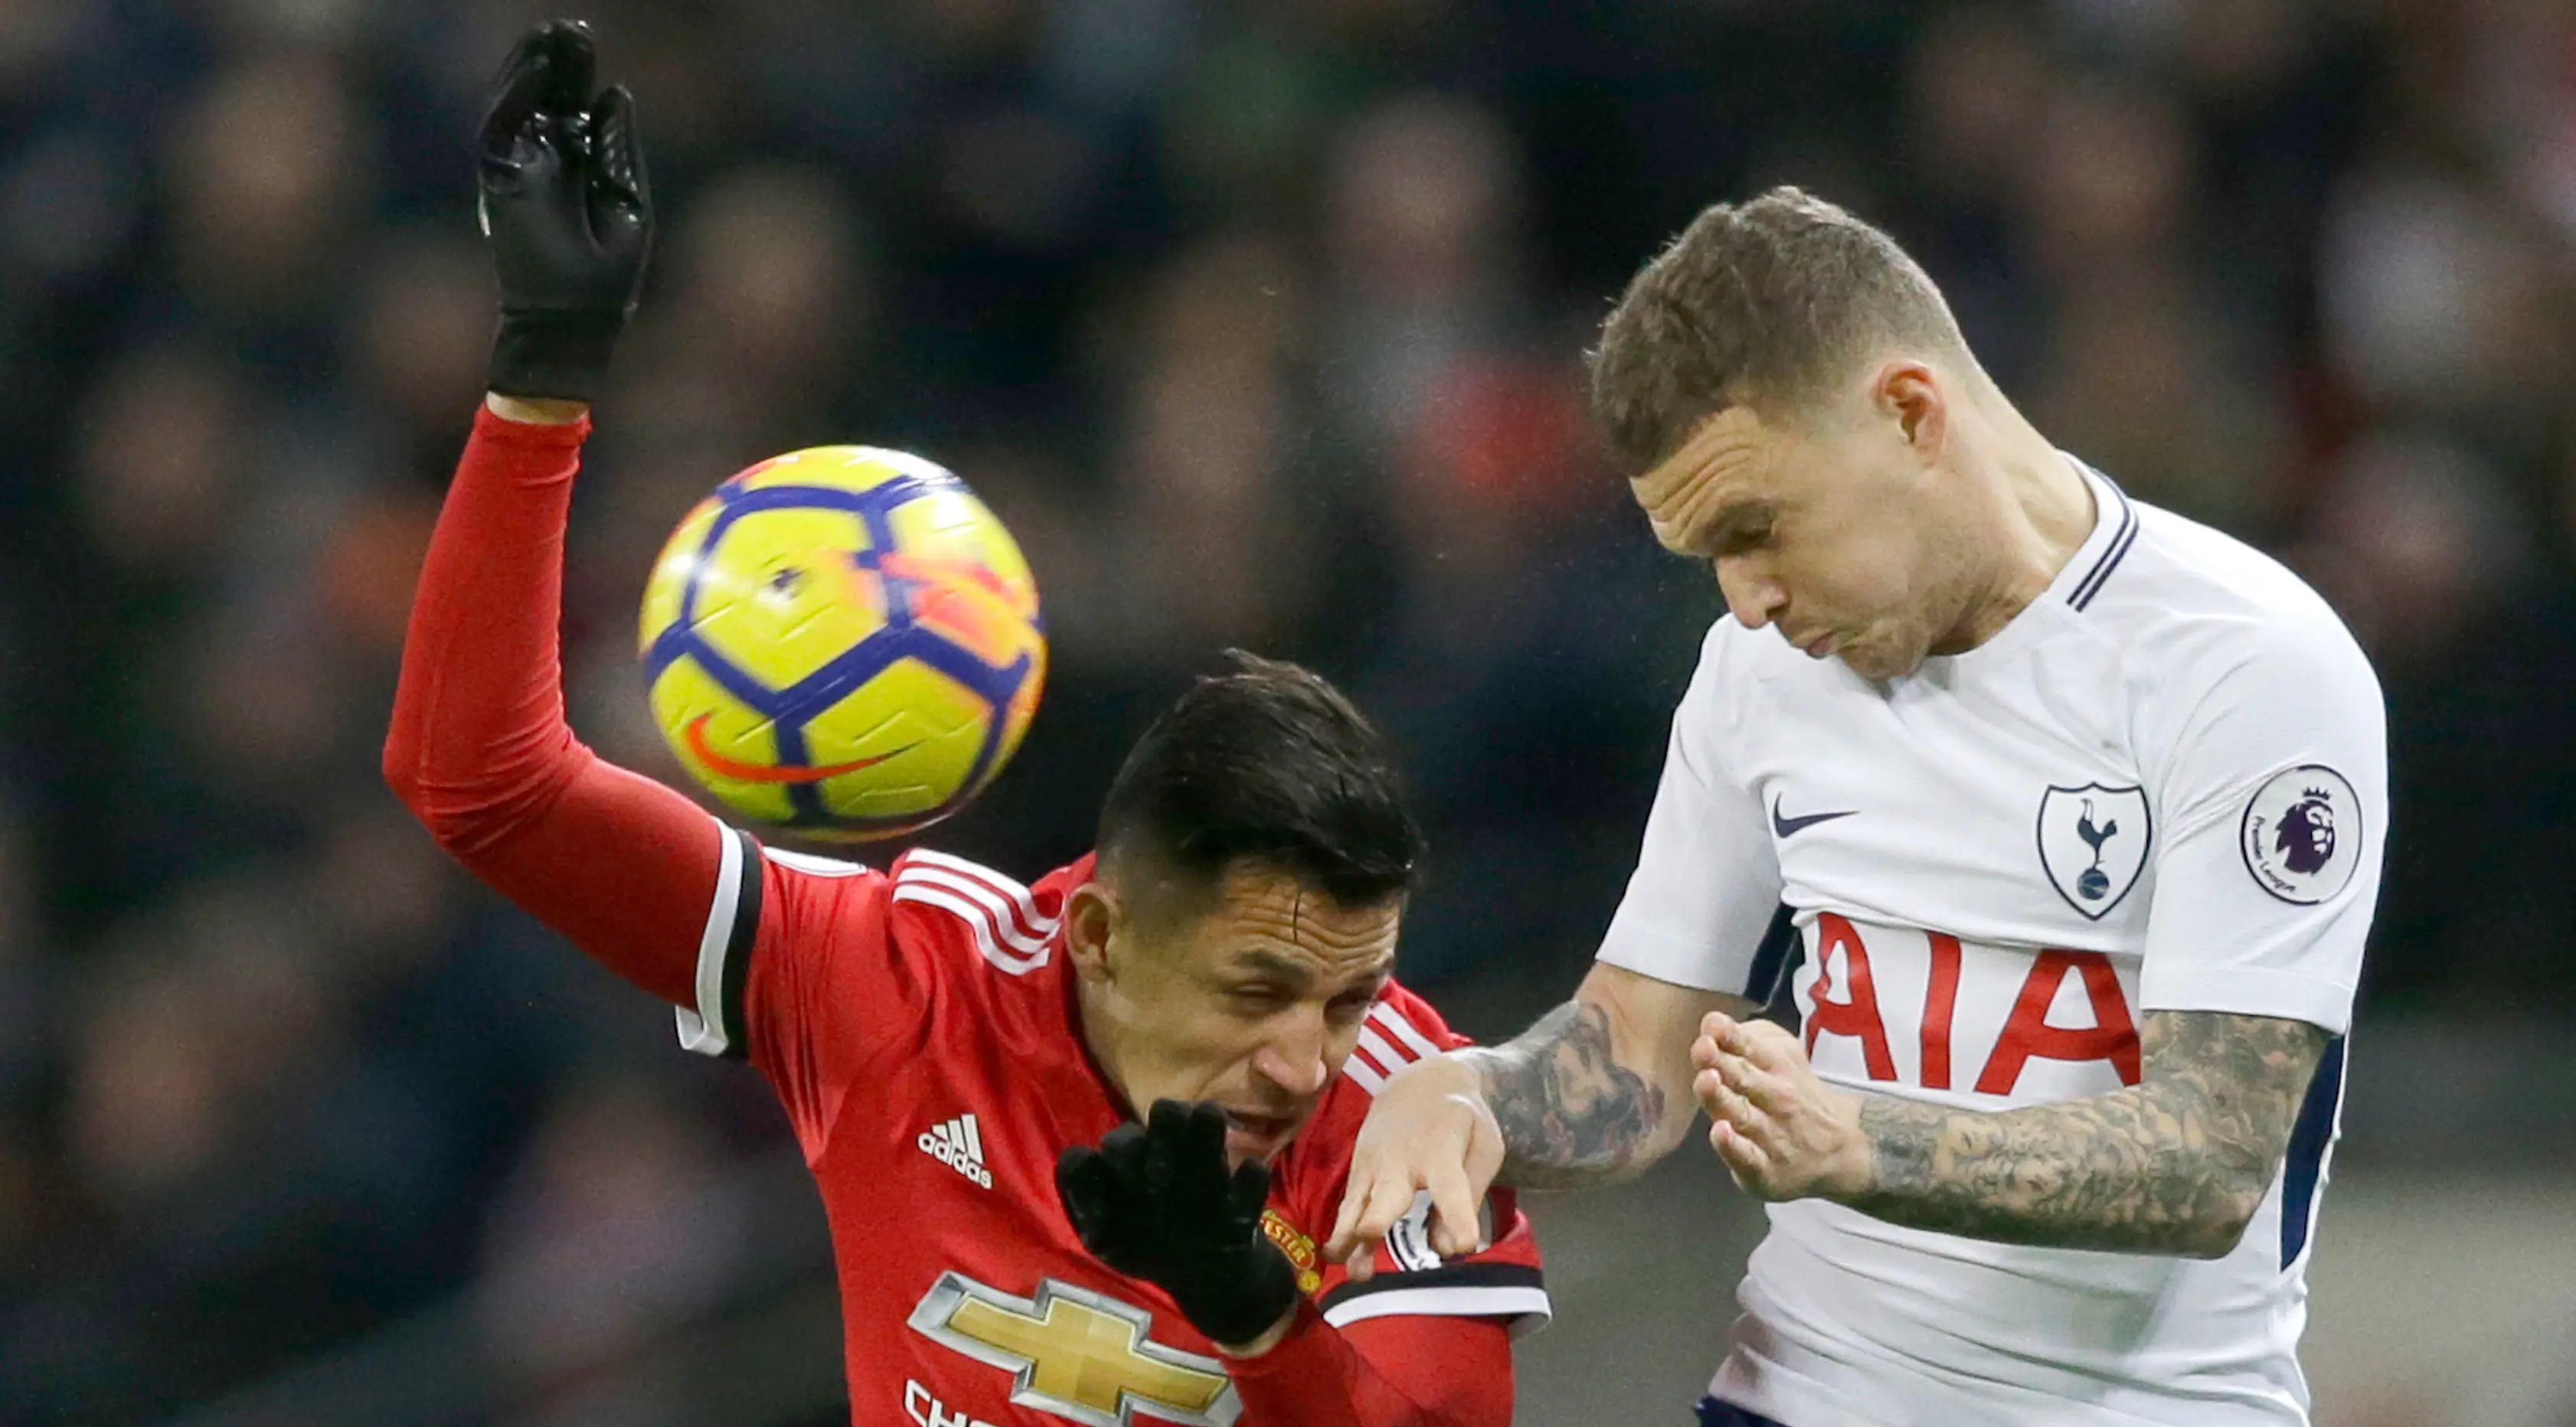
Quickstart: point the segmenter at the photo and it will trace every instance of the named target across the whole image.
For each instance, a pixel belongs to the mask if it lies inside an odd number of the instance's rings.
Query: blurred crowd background
[[[675,777],[644,714],[632,624],[644,569],[678,513],[739,465],[795,446],[853,440],[918,448],[965,474],[1021,536],[1044,588],[1058,664],[1029,746],[984,802],[929,840],[1030,876],[1078,854],[1117,755],[1155,709],[1229,643],[1309,661],[1344,683],[1399,741],[1435,843],[1404,972],[1489,1035],[1570,989],[1621,888],[1698,635],[1720,608],[1704,572],[1659,555],[1585,427],[1579,353],[1627,274],[1704,203],[1792,180],[1881,221],[1947,286],[1974,347],[2043,429],[2131,490],[2276,550],[2327,592],[2376,659],[2389,695],[2397,808],[2347,1119],[2349,1170],[2565,1189],[2576,933],[2576,6],[2554,0],[2095,0],[1942,6],[1856,0],[598,0],[605,69],[637,90],[663,226],[655,267],[580,487],[565,634],[576,725],[610,757]],[[374,773],[413,572],[480,389],[492,291],[473,227],[470,142],[492,67],[539,7],[527,0],[0,0],[0,1374],[0,1423],[234,1421],[846,1422],[847,1408],[754,1389],[840,1373],[812,1199],[756,1077],[676,1052],[668,1016],[457,876],[390,800]],[[2446,1406],[2437,1382],[2420,1397],[2350,1390],[2324,1423],[2576,1421],[2576,1381],[2527,1418]],[[1685,1389],[1713,1360],[1727,1285],[1713,1282],[1667,1376]],[[2510,1321],[2534,1358],[2576,1345],[2570,1309]],[[684,1372],[727,1382],[734,1412],[700,1416]],[[2329,1200],[2319,1270],[2380,1250],[2338,1235]],[[1596,1341],[1564,1298],[1550,1341]],[[1530,1366],[1532,1401],[1580,1399]]]

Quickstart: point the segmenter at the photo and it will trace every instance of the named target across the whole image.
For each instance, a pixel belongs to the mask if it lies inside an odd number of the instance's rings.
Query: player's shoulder
[[[879,924],[899,956],[929,972],[953,971],[975,977],[1023,978],[1052,962],[1065,894],[1088,876],[1090,858],[1059,869],[1033,885],[979,862],[931,849],[906,850],[881,871],[859,862],[766,846],[760,848],[772,894],[795,898],[806,905],[794,921],[828,938],[848,935],[854,918]]]
[[[1344,1075],[1374,1077],[1375,1083],[1367,1086],[1371,1094],[1384,1078],[1417,1059],[1470,1043],[1451,1029],[1432,1003],[1397,982],[1390,981],[1366,1016],[1358,1046],[1344,1068]]]
[[[2305,580],[2274,557],[2223,531],[2130,497],[2120,496],[2135,533],[2114,547],[2118,557],[2074,604],[2079,617],[2102,637],[2121,648],[2136,680],[2167,692],[2204,687],[2256,665],[2345,686],[2377,688],[2366,657],[2338,614]]]
[[[896,939],[908,956],[940,963],[981,983],[990,979],[1017,980],[1050,965],[1059,953],[1057,939],[1066,895],[1088,877],[1091,858],[1060,868],[1031,885],[977,861],[931,849],[916,848],[900,855],[887,869],[888,900],[895,917]]]

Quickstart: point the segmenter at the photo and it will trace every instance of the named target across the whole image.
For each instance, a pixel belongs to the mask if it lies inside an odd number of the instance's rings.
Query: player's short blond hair
[[[1598,346],[1589,356],[1592,411],[1625,472],[1639,474],[1670,458],[1709,415],[1736,405],[1794,418],[1873,352],[1895,345],[1919,348],[1924,355],[1967,359],[1965,342],[1938,286],[1890,236],[1835,204],[1784,185],[1741,204],[1713,204],[1639,271],[1604,324]]]

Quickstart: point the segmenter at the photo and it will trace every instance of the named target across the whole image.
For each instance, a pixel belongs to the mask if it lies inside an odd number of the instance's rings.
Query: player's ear
[[[1946,442],[1950,395],[1932,368],[1924,362],[1908,359],[1890,362],[1880,370],[1872,386],[1872,404],[1897,423],[1898,430],[1919,461],[1928,466],[1938,459]]]
[[[1068,895],[1064,910],[1064,943],[1078,975],[1089,982],[1102,983],[1111,979],[1110,943],[1126,919],[1124,906],[1114,891],[1096,880],[1079,885]]]

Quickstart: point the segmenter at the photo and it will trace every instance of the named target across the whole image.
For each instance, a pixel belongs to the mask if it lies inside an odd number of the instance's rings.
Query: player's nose
[[[1748,561],[1722,558],[1714,562],[1718,582],[1730,613],[1748,629],[1759,629],[1770,623],[1786,602],[1786,593],[1775,580],[1750,567]]]
[[[1291,1030],[1266,1042],[1256,1053],[1252,1068],[1263,1077],[1291,1095],[1305,1097],[1320,1093],[1331,1073],[1321,1026]]]

